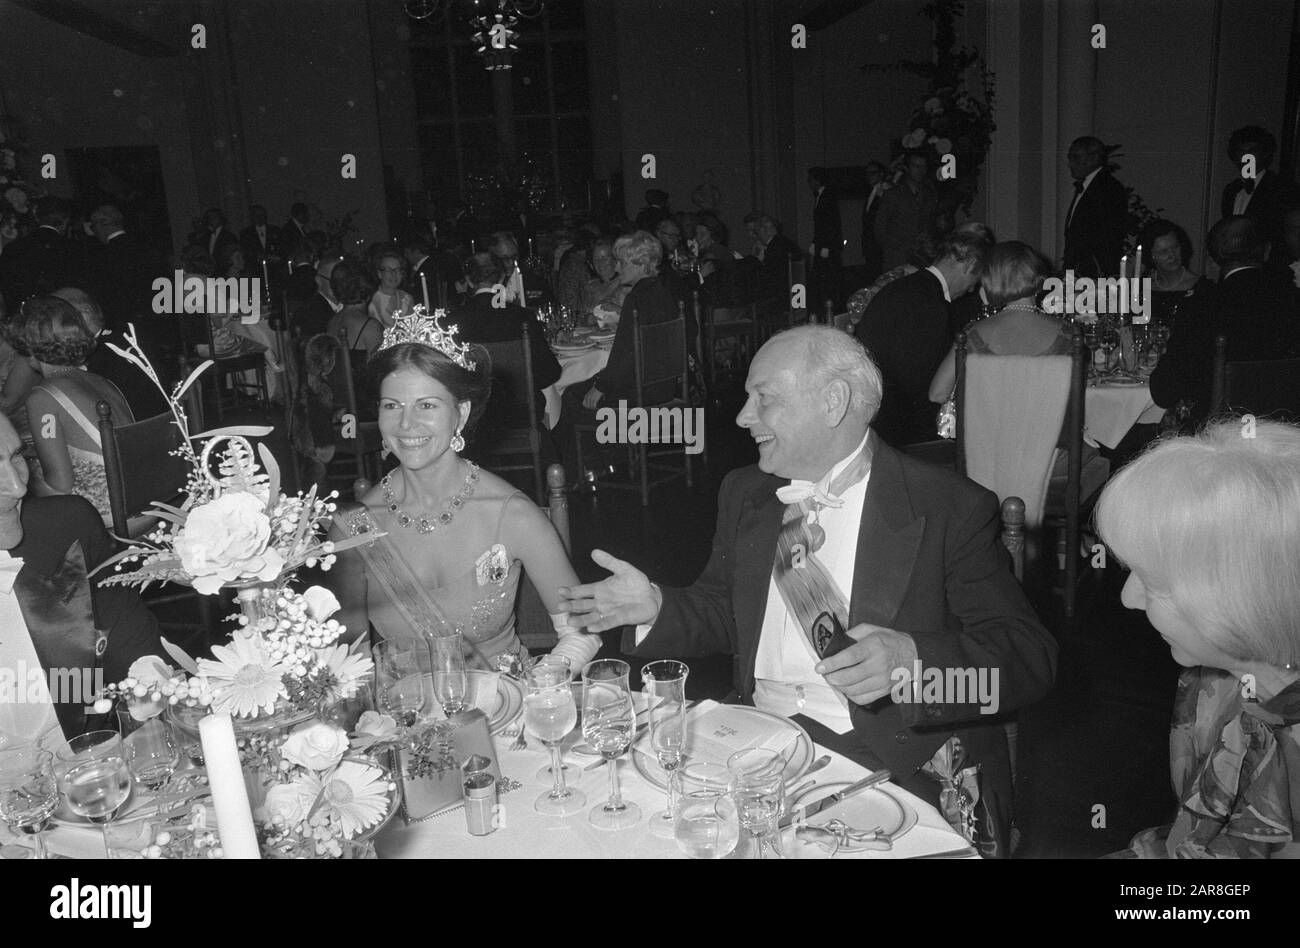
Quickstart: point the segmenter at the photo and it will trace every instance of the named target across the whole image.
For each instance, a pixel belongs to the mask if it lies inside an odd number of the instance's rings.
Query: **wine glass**
[[[180,753],[171,730],[159,715],[144,721],[135,720],[128,709],[119,709],[117,715],[127,762],[132,774],[139,783],[151,790],[158,790],[176,770],[180,760]]]
[[[379,704],[382,710],[392,716],[399,726],[412,729],[427,710],[430,698],[431,682],[425,675],[420,662],[420,647],[411,642],[385,641],[376,645],[373,651]]]
[[[132,779],[123,742],[119,734],[112,731],[94,731],[71,739],[59,756],[61,768],[57,775],[60,788],[72,812],[104,827],[130,795]],[[105,834],[104,840],[106,856],[108,852],[108,840]]]
[[[523,717],[528,732],[545,744],[550,751],[553,788],[539,796],[533,805],[536,811],[545,815],[567,816],[579,811],[586,804],[586,796],[579,790],[567,788],[559,748],[560,742],[576,725],[577,711],[569,681],[567,666],[553,663],[534,665],[527,673]]]
[[[449,717],[463,712],[473,705],[470,697],[463,650],[463,636],[459,630],[433,635],[430,639],[430,649],[433,661],[432,679],[434,696],[441,705],[445,714]]]
[[[548,654],[540,657],[536,660],[535,665],[547,665],[558,668],[562,668],[567,682],[571,682],[572,677],[571,662],[568,657]],[[553,780],[554,775],[549,762],[538,770],[536,776],[537,780],[545,783]],[[574,775],[573,770],[561,759],[561,769],[566,780]],[[575,726],[576,724],[576,711],[575,713]],[[575,698],[575,707],[577,702]]]
[[[14,828],[32,836],[34,858],[44,859],[48,856],[42,834],[58,805],[59,795],[53,768],[53,754],[46,750],[24,745],[0,751],[0,819]]]
[[[683,762],[686,737],[686,709],[685,684],[689,671],[688,666],[679,661],[663,660],[648,664],[642,668],[643,688],[646,694],[651,746],[655,752],[658,763],[667,776],[666,787],[667,796],[665,809],[651,818],[651,830],[654,836],[671,839],[674,835],[673,773]]]
[[[1119,327],[1117,322],[1112,317],[1104,316],[1098,318],[1097,339],[1097,347],[1104,354],[1103,371],[1108,371],[1111,363],[1111,353],[1120,345]]]
[[[618,759],[630,748],[635,732],[635,714],[629,682],[630,666],[621,660],[604,659],[589,663],[583,670],[582,726],[584,739],[606,759],[610,775],[610,797],[606,803],[593,809],[589,817],[591,824],[603,829],[618,829],[629,828],[639,822],[641,814],[637,805],[622,800],[617,769]]]
[[[784,772],[786,761],[780,753],[760,748],[749,748],[737,752],[729,757],[727,766],[732,775],[740,825],[755,842],[755,858],[764,859],[768,836],[775,832],[784,807]]]
[[[671,781],[674,787],[673,834],[680,850],[693,859],[721,859],[730,854],[739,842],[740,828],[736,803],[732,793],[732,779],[729,770],[721,765],[699,762],[688,762],[672,774]]]

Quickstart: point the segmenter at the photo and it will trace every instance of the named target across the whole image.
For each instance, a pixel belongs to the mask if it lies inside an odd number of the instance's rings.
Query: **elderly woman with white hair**
[[[1143,831],[1130,844],[1133,854],[1156,858],[1300,857],[1300,532],[1300,427],[1246,417],[1213,423],[1197,435],[1163,440],[1118,473],[1102,493],[1097,509],[1098,533],[1116,557],[1132,570],[1121,597],[1128,608],[1143,609],[1184,670],[1179,682],[1171,734],[1172,778],[1180,806],[1172,825]]]

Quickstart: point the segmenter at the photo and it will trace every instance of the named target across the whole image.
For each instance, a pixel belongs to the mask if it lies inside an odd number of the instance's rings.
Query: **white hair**
[[[1099,535],[1118,559],[1133,568],[1156,595],[1169,598],[1227,655],[1243,661],[1259,661],[1278,666],[1300,661],[1300,426],[1248,418],[1216,421],[1195,435],[1162,440],[1119,472],[1103,490],[1095,513]]]
[[[850,389],[850,405],[853,410],[864,414],[868,424],[877,415],[881,404],[883,388],[881,373],[865,348],[856,337],[832,326],[808,325],[784,331],[773,337],[804,342],[807,373],[804,385],[822,387],[834,380],[844,381]]]

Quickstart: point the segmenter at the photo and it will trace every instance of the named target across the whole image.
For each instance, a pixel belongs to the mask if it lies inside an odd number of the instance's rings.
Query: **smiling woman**
[[[490,393],[490,368],[485,352],[461,346],[436,318],[424,316],[421,306],[413,317],[399,321],[367,368],[378,391],[378,421],[385,448],[399,464],[355,505],[339,509],[333,528],[336,537],[383,531],[387,536],[341,555],[331,575],[344,613],[339,619],[358,634],[373,627],[384,640],[422,640],[421,629],[454,627],[462,632],[482,660],[492,666],[525,652],[515,633],[514,612],[521,572],[526,568],[561,637],[555,651],[570,658],[574,668],[586,663],[599,648],[600,640],[571,627],[557,591],[577,579],[550,520],[520,491],[460,456]]]

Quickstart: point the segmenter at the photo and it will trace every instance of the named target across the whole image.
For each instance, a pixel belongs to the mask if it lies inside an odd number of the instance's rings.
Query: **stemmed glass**
[[[0,820],[33,837],[33,858],[44,859],[48,856],[42,834],[58,805],[59,795],[53,768],[53,756],[49,751],[30,746],[19,746],[0,751]]]
[[[430,698],[430,682],[421,666],[420,657],[422,647],[410,642],[384,641],[376,645],[373,651],[380,709],[392,716],[402,728],[413,728],[427,709]]]
[[[721,765],[698,762],[688,762],[671,776],[670,782],[674,787],[673,834],[680,850],[691,858],[704,859],[720,859],[729,855],[738,844],[740,831],[736,802],[732,794],[732,779],[729,770]]]
[[[688,666],[679,661],[665,660],[650,663],[642,668],[643,688],[646,694],[651,746],[655,752],[658,763],[667,776],[665,809],[651,818],[651,832],[659,838],[672,838],[674,834],[674,808],[673,773],[683,762],[686,739],[686,709],[685,684],[689,671]]]
[[[175,771],[180,761],[180,753],[170,728],[159,715],[144,721],[135,720],[128,709],[118,709],[119,728],[131,773],[140,784],[151,790],[158,790]]]
[[[58,755],[59,767],[56,773],[60,788],[71,810],[94,823],[106,825],[130,795],[132,780],[121,736],[112,731],[95,731],[72,738]],[[107,855],[108,841],[105,834],[105,850]]]
[[[567,788],[559,749],[560,743],[576,724],[577,712],[566,666],[558,664],[536,664],[527,673],[523,715],[525,726],[530,733],[549,748],[551,756],[550,772],[554,780],[552,789],[538,797],[534,805],[536,811],[545,815],[568,816],[578,811],[586,804],[586,796],[579,790]]]
[[[621,660],[605,659],[592,662],[585,666],[583,675],[582,725],[584,739],[606,759],[610,775],[610,797],[606,803],[593,809],[589,817],[591,824],[603,829],[618,829],[629,828],[639,822],[641,814],[637,805],[622,801],[617,770],[618,759],[630,748],[635,732],[635,713],[629,681],[630,666]]]
[[[571,661],[568,657],[546,654],[537,659],[536,664],[549,666],[562,669],[567,682],[572,680]],[[551,781],[554,777],[551,764],[547,763],[536,772],[536,779],[542,782]],[[561,768],[566,779],[574,775],[568,764],[564,762],[561,756]]]
[[[1101,368],[1102,372],[1108,372],[1111,363],[1110,355],[1120,343],[1119,324],[1111,317],[1101,315],[1098,319],[1097,336],[1097,348],[1105,354],[1105,360]]]
[[[463,712],[471,706],[463,649],[463,636],[458,630],[432,636],[429,641],[433,662],[432,680],[434,696],[441,705],[447,717]]]
[[[784,807],[784,772],[786,760],[778,753],[760,748],[748,748],[731,755],[727,765],[733,780],[740,825],[755,842],[755,858],[764,860],[767,837],[775,832]]]

